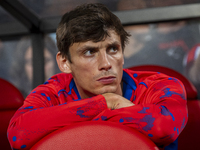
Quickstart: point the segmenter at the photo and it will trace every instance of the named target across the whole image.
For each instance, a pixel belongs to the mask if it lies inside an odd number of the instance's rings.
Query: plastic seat
[[[1,94],[0,101],[0,146],[2,150],[10,150],[11,148],[7,138],[7,130],[9,123],[10,120],[18,108],[22,105],[24,100],[23,96],[17,88],[7,81],[3,79],[0,78],[0,96]]]
[[[41,140],[32,147],[31,150],[105,150],[103,149],[110,150],[128,150],[132,149],[139,150],[158,150],[157,146],[148,138],[144,135],[137,131],[126,126],[117,123],[102,121],[103,122],[89,121],[88,122],[84,122],[73,124],[73,125],[62,128],[48,135]]]
[[[182,81],[185,87],[187,95],[188,116],[188,122],[185,128],[180,135],[178,139],[178,150],[190,150],[188,149],[195,150],[200,149],[199,139],[200,131],[200,101],[197,97],[197,90],[191,82],[185,77],[181,74],[177,72],[176,71],[166,67],[154,65],[140,65],[142,66],[137,66],[129,68],[130,69],[137,71],[151,71],[160,72],[166,74],[170,76],[175,77]]]

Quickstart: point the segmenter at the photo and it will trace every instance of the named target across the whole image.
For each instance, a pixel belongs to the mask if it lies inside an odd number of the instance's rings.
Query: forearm
[[[106,101],[105,103],[104,97],[100,96],[98,96],[98,98],[84,100],[72,102],[68,104],[59,105],[50,107],[42,108],[28,107],[23,107],[17,111],[17,112],[11,121],[11,122],[8,129],[8,138],[10,142],[12,147],[16,149],[20,149],[22,145],[26,145],[27,150],[28,149],[34,144],[42,138],[53,131],[60,128],[64,126],[70,125],[70,124],[82,121],[87,121],[91,120],[97,115],[105,109],[107,108]]]
[[[156,104],[141,104],[128,107],[119,109],[111,110],[105,110],[95,118],[92,120],[102,120],[116,122],[136,129],[147,136],[148,137],[159,146],[161,145],[165,145],[169,144],[175,140],[183,129],[186,124],[187,120],[187,111],[186,106],[185,104],[181,105],[177,103],[165,104],[167,103]]]

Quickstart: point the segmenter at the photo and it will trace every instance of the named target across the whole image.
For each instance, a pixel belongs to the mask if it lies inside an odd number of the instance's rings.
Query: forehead
[[[85,47],[96,47],[100,48],[109,46],[110,45],[116,44],[120,46],[121,48],[121,39],[119,35],[113,30],[109,30],[111,31],[108,31],[108,36],[104,39],[102,41],[96,42],[92,41],[92,40],[90,41],[75,43],[69,48],[75,50],[77,50],[81,49]]]

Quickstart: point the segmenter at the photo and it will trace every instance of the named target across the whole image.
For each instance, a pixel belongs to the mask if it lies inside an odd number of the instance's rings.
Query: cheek
[[[80,81],[85,82],[83,81],[89,82],[89,79],[90,81],[93,74],[94,76],[94,74],[91,70],[93,69],[88,67],[90,66],[87,67],[81,67],[83,68],[80,67],[78,68],[74,71],[72,71],[73,76],[79,80]]]
[[[124,64],[124,56],[122,54],[122,57],[120,59],[119,64],[123,66]]]
[[[84,60],[86,59],[82,60],[80,58],[79,62],[75,62],[77,63],[72,66],[73,70],[73,72],[79,72],[79,73],[87,75],[88,74],[94,74],[95,70],[97,70],[98,66],[97,67],[97,63],[95,59],[90,59]]]
[[[94,72],[98,69],[97,68],[94,63],[81,63],[83,64],[79,64],[73,65],[74,66],[70,69],[72,69],[72,74],[74,78],[78,83],[83,85],[86,86],[87,86],[91,83],[92,83],[94,77],[97,73]]]
[[[120,54],[114,57],[113,60],[113,65],[117,65],[115,66],[119,67],[123,66],[124,62],[124,58],[123,53],[120,53]]]

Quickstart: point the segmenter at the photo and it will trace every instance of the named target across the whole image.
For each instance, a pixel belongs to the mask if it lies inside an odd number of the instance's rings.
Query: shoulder
[[[151,71],[136,71],[128,69],[124,69],[124,72],[129,76],[134,79],[138,81],[149,79],[147,80],[154,80],[158,79],[169,78],[169,76],[165,74],[159,72]]]
[[[147,103],[156,102],[153,100],[160,101],[160,98],[168,97],[172,95],[175,96],[180,96],[178,97],[185,100],[186,99],[186,95],[184,86],[180,80],[174,77],[169,76],[159,72],[147,71],[137,71],[126,69],[123,71],[125,72],[134,80],[135,84],[135,94],[136,100],[135,98],[135,103],[143,102]],[[129,80],[128,84],[132,83]]]
[[[41,90],[39,91],[44,91],[48,92],[49,91],[55,94],[62,89],[66,89],[66,91],[69,87],[69,85],[72,79],[73,78],[71,74],[62,73],[58,73],[60,74],[57,74],[48,79],[45,83],[40,85],[33,90],[33,92],[36,91]]]
[[[32,91],[27,97],[25,100],[26,105],[28,104],[32,104],[43,107],[46,106],[50,106],[59,104],[64,102],[66,101],[62,98],[58,97],[59,91],[66,90],[70,89],[69,88],[69,85],[72,80],[72,75],[70,74],[60,73],[53,76],[45,82],[45,83],[38,86],[34,89]]]
[[[137,88],[138,89],[141,85],[145,85],[146,89],[148,87],[155,87],[153,86],[157,84],[157,85],[168,86],[173,86],[175,84],[181,84],[181,86],[183,86],[182,82],[178,79],[159,72],[149,71],[137,71],[126,69],[124,69],[124,73],[128,74],[127,75],[123,77],[129,78],[124,80],[128,80],[128,84],[132,83],[129,81],[133,80]]]
[[[54,83],[52,84],[57,84],[66,85],[66,83],[70,83],[73,77],[72,78],[72,74],[60,73],[58,74],[57,74],[53,76],[44,83],[45,84]]]

